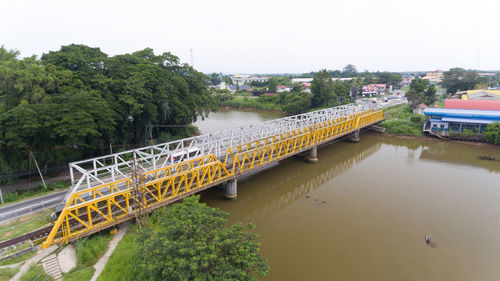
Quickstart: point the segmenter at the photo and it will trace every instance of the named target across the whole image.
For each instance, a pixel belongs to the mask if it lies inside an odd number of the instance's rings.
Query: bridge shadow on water
[[[363,141],[357,144],[342,142],[326,145],[320,148],[318,152],[319,163],[307,163],[301,156],[297,156],[280,162],[280,163],[258,173],[238,179],[238,198],[234,201],[224,201],[224,191],[215,188],[202,192],[202,200],[210,205],[225,208],[226,204],[235,204],[244,208],[246,215],[238,220],[244,223],[254,223],[261,222],[301,198],[307,198],[309,193],[343,173],[379,150],[381,146],[381,141],[363,143]],[[320,204],[328,202],[310,198]]]

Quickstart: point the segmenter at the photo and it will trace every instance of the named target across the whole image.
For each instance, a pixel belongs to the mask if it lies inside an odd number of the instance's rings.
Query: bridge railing
[[[201,156],[181,162],[141,173],[140,179],[131,176],[85,189],[73,192],[68,199],[49,236],[42,246],[46,247],[55,243],[68,242],[101,230],[134,217],[139,210],[149,211],[193,193],[223,182],[239,175],[262,167],[268,164],[301,152],[312,147],[329,141],[350,133],[363,127],[378,122],[384,118],[382,111],[367,110],[363,112],[354,112],[345,117],[338,115],[332,115],[334,119],[327,120],[270,136],[263,137],[247,143],[228,148],[224,153],[223,163],[215,154]],[[141,198],[133,192],[134,188],[140,190]]]
[[[87,189],[128,177],[131,172],[133,162],[136,161],[142,171],[150,171],[204,155],[212,154],[219,158],[224,157],[227,149],[263,138],[302,128],[330,120],[348,116],[360,112],[366,111],[372,105],[361,105],[349,104],[341,106],[319,110],[278,119],[203,135],[141,148],[75,162],[69,164],[72,187],[71,192]],[[65,199],[69,198],[70,192]]]

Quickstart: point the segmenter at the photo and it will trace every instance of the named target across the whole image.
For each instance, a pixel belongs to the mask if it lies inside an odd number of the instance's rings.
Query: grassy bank
[[[18,273],[20,269],[18,268],[1,268],[0,271],[0,280],[10,280],[14,275]]]
[[[262,110],[275,111],[282,111],[282,106],[278,104],[273,103],[265,102],[258,98],[247,97],[233,96],[228,100],[223,102],[222,105],[225,106],[233,108],[250,108]]]
[[[26,281],[41,280],[45,280],[45,281],[49,280],[53,280],[50,276],[46,274],[42,266],[41,265],[31,264],[27,272],[25,273],[20,277],[20,281]]]
[[[390,134],[398,135],[413,136],[423,136],[423,126],[425,121],[425,117],[423,115],[413,114],[411,106],[407,105],[399,105],[384,109],[386,121],[381,122],[379,126],[386,128],[386,132]]]
[[[50,225],[50,215],[54,210],[54,208],[49,208],[42,211],[16,219],[5,224],[1,224],[0,231],[0,241],[2,241],[10,239],[30,232],[35,230]]]
[[[46,188],[42,185],[37,186],[37,187],[21,191],[16,191],[3,194],[5,205],[16,203],[22,201],[49,194],[54,192],[61,191],[67,189],[70,184],[70,181],[60,181],[52,183],[48,183]],[[4,206],[4,205],[0,205],[0,206]]]
[[[112,281],[131,280],[135,280],[136,274],[134,270],[135,264],[134,264],[136,244],[136,233],[137,229],[135,225],[131,225],[128,231],[120,241],[110,257],[102,272],[97,280],[100,281]]]
[[[113,236],[106,231],[101,232],[77,241],[74,245],[76,253],[77,258],[77,262],[76,267],[67,273],[64,274],[64,281],[87,281],[91,279],[95,271],[93,265],[102,257],[109,247],[109,243]]]

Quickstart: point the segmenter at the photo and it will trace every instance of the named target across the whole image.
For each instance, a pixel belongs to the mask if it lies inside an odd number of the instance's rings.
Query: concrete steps
[[[62,281],[62,275],[60,267],[58,261],[56,254],[52,254],[41,260],[42,266],[47,274],[57,281]]]

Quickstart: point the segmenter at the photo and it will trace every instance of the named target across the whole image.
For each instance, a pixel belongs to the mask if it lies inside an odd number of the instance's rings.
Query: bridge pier
[[[317,146],[315,146],[313,147],[307,151],[305,152],[307,153],[305,159],[309,162],[318,162],[317,151]]]
[[[357,142],[356,143],[360,141],[360,130],[356,130],[356,131],[348,135],[346,139],[349,141],[353,142]]]
[[[237,195],[237,180],[236,178],[234,179],[229,181],[224,184],[225,186],[225,197],[229,199],[236,199]]]

